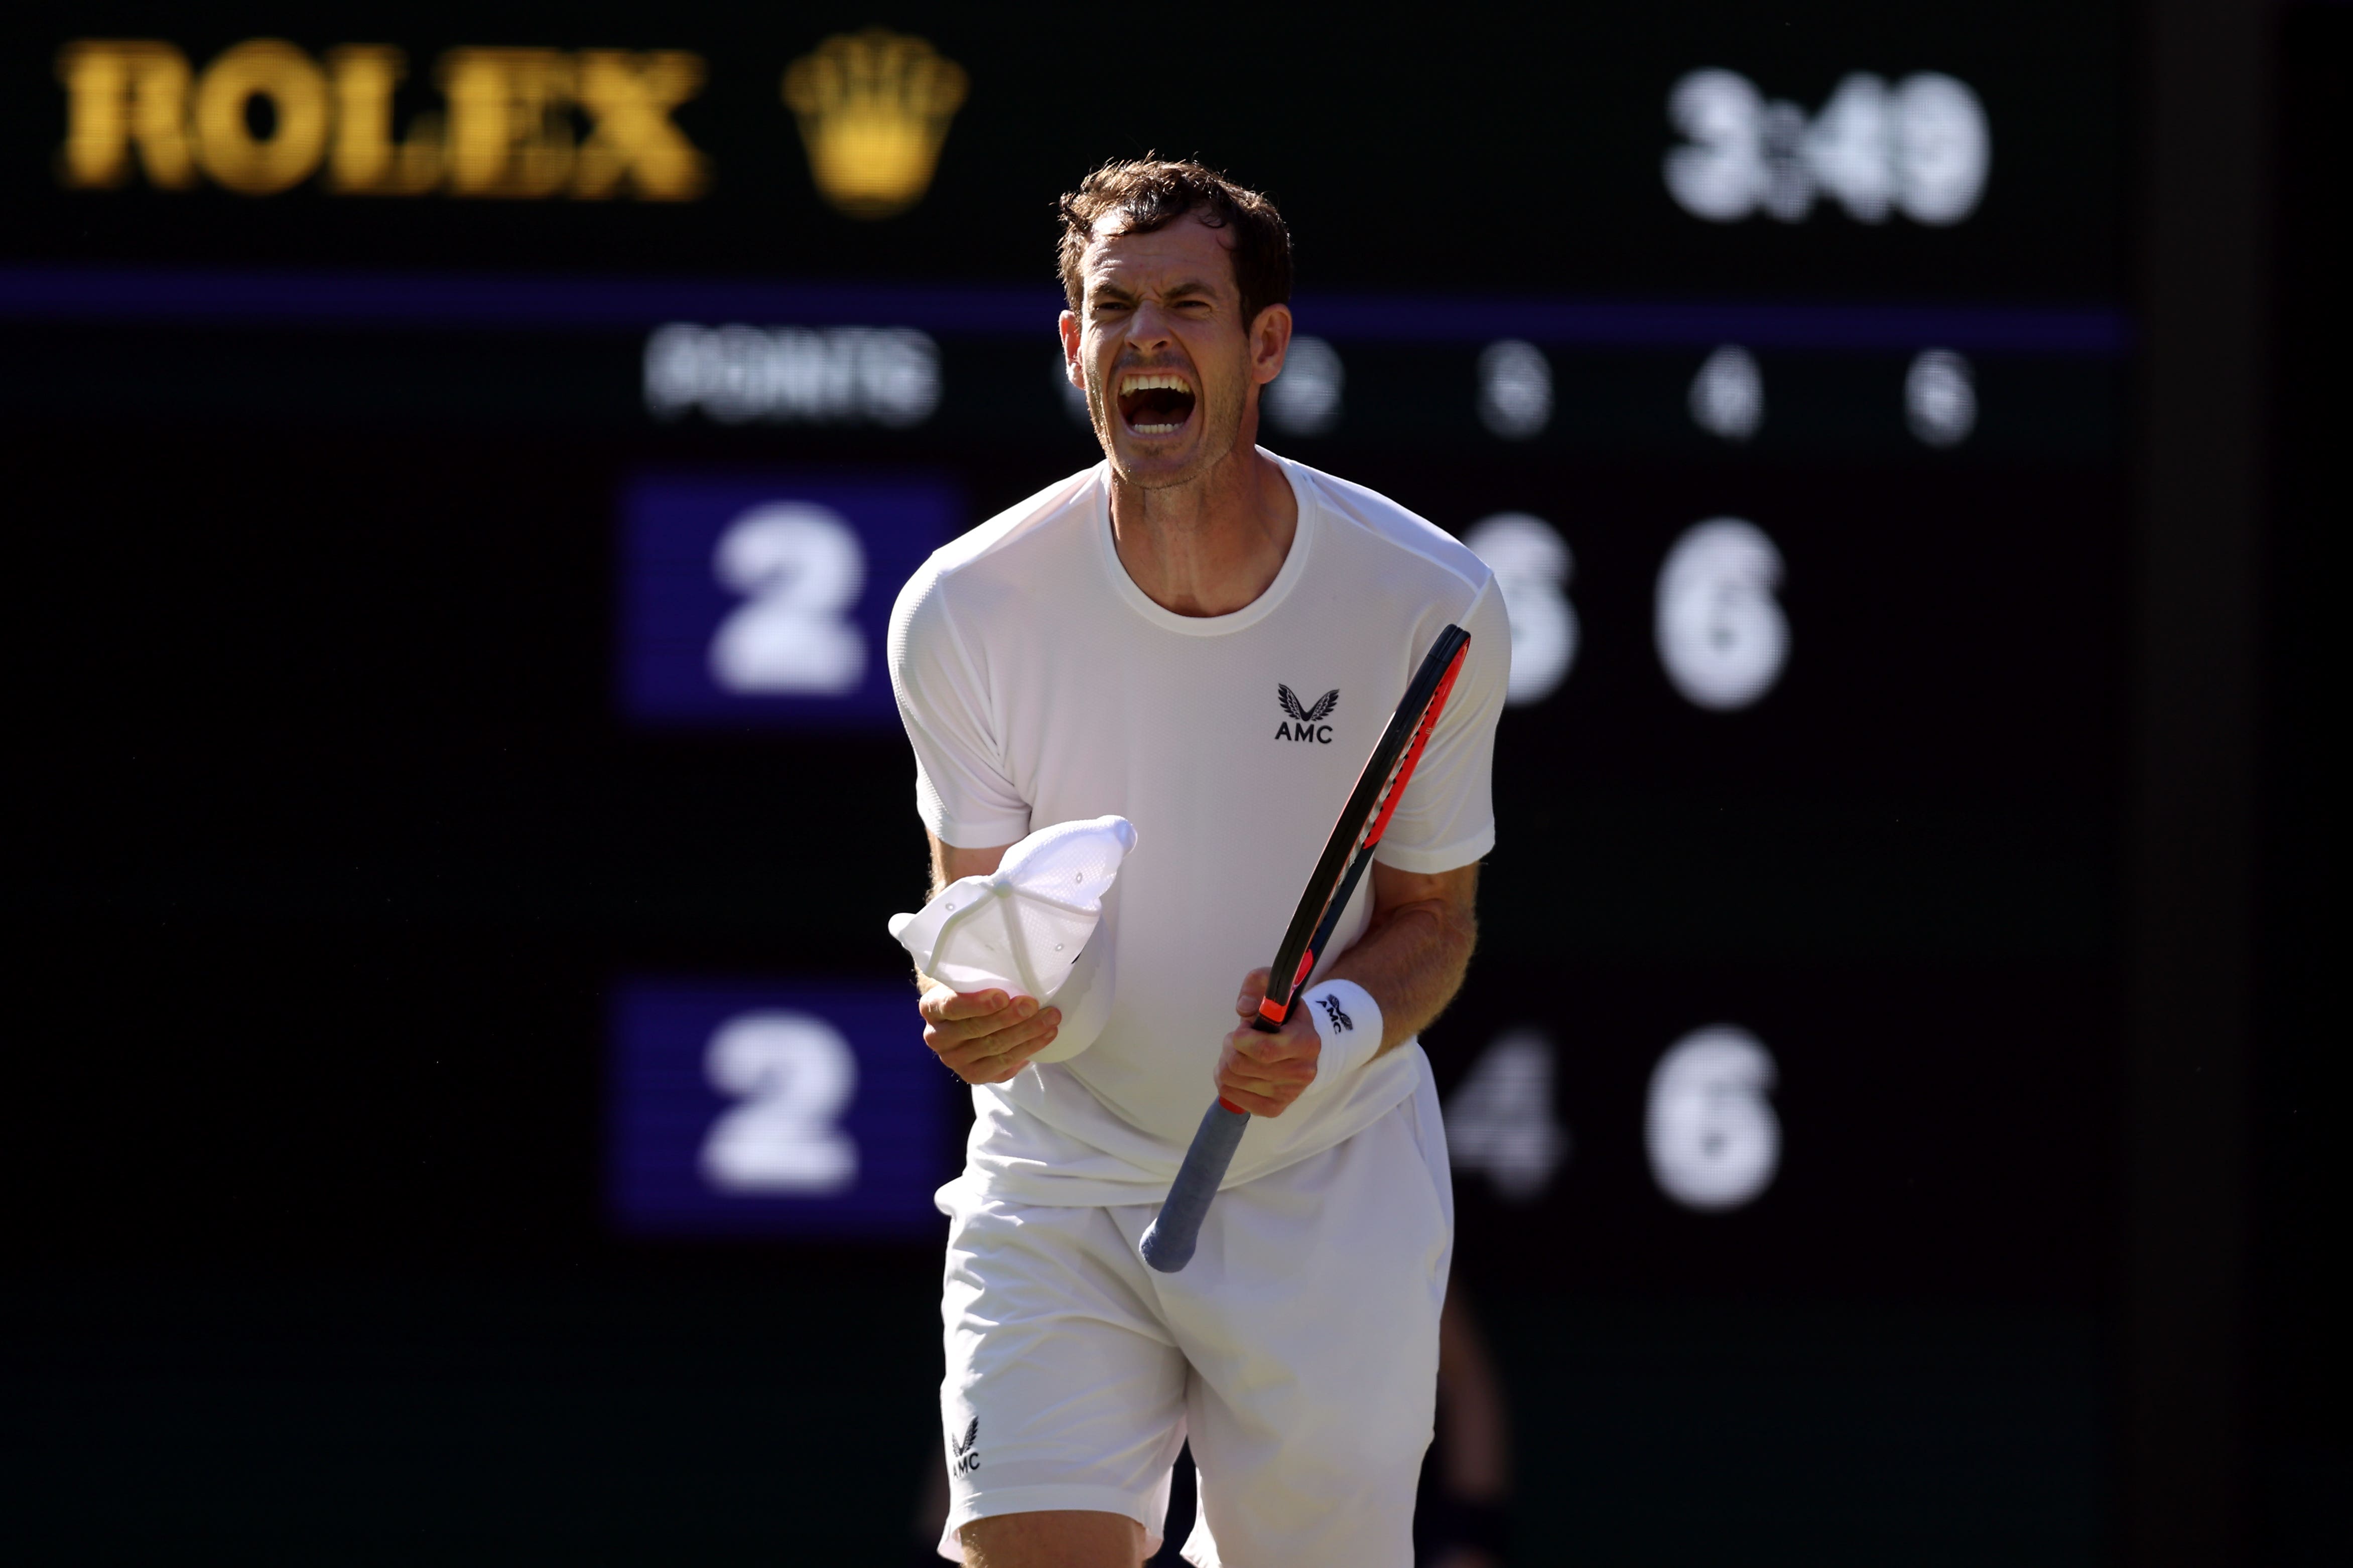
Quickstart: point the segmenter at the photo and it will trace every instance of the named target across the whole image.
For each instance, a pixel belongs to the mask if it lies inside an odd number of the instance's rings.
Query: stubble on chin
[[[1133,489],[1150,491],[1172,489],[1200,482],[1237,449],[1244,406],[1240,398],[1225,408],[1198,403],[1194,418],[1207,421],[1202,427],[1202,439],[1190,460],[1179,467],[1136,471],[1124,461],[1113,435],[1119,411],[1091,374],[1089,392],[1090,409],[1098,440],[1119,482]]]

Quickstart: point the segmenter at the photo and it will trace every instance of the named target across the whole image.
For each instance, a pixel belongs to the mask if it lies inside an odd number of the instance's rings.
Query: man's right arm
[[[995,990],[965,994],[919,973],[919,1009],[925,1022],[924,1041],[960,1079],[974,1084],[999,1083],[1014,1078],[1029,1058],[1054,1040],[1061,1017],[1058,1009],[1041,1006],[1034,999]],[[978,850],[946,845],[934,834],[930,835],[933,896],[956,879],[995,872],[1009,845]]]

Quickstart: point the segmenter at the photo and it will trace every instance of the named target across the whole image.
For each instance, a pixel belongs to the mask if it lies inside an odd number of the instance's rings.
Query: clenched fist
[[[1216,1082],[1219,1094],[1229,1104],[1260,1117],[1279,1116],[1314,1081],[1322,1047],[1321,1038],[1302,1010],[1294,1007],[1280,1032],[1261,1033],[1247,1021],[1256,1017],[1270,980],[1270,971],[1261,967],[1246,976],[1235,1010],[1246,1021],[1226,1037],[1217,1068]]]

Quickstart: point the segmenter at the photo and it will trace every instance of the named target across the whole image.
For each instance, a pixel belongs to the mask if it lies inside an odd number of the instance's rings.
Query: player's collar
[[[1271,584],[1255,599],[1239,610],[1219,616],[1188,616],[1176,614],[1155,603],[1135,584],[1118,556],[1110,518],[1110,472],[1108,461],[1099,466],[1091,505],[1098,558],[1113,589],[1133,610],[1155,626],[1189,637],[1219,637],[1248,629],[1279,607],[1303,576],[1320,521],[1320,500],[1307,469],[1261,447],[1258,453],[1276,464],[1291,485],[1297,509],[1297,524],[1283,563]]]

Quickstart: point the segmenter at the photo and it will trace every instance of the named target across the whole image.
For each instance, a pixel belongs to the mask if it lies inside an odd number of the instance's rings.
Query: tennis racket
[[[1268,990],[1250,1026],[1262,1033],[1278,1033],[1362,878],[1422,754],[1461,668],[1472,637],[1462,627],[1448,625],[1422,661],[1352,790],[1293,913],[1271,966]],[[1220,1097],[1208,1108],[1155,1221],[1140,1243],[1144,1259],[1156,1270],[1171,1274],[1185,1268],[1193,1256],[1201,1226],[1250,1117]]]

